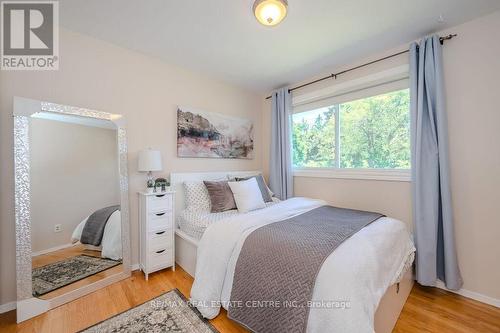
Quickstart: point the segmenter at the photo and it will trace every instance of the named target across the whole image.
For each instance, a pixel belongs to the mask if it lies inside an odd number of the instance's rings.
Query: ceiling
[[[495,0],[290,0],[288,17],[278,27],[266,27],[259,24],[252,15],[252,0],[150,0],[61,0],[60,5],[60,21],[62,25],[72,30],[159,58],[169,63],[184,67],[263,93],[285,84],[294,83],[322,73],[326,70],[389,48],[395,47],[435,31],[441,30],[500,9],[500,1]],[[440,13],[445,22],[439,22]]]

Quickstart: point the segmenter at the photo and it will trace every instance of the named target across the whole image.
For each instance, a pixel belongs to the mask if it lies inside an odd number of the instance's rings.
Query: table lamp
[[[148,192],[154,188],[154,183],[152,175],[152,171],[162,171],[162,161],[161,152],[157,150],[147,149],[139,152],[138,163],[138,172],[148,172],[147,176],[148,178],[147,182],[147,186]]]

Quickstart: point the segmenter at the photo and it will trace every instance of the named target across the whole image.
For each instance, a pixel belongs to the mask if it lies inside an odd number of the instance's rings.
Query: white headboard
[[[174,208],[176,222],[175,223],[177,227],[177,216],[184,210],[186,206],[185,201],[185,196],[183,183],[186,181],[202,181],[206,180],[209,181],[228,180],[228,176],[233,176],[246,177],[255,175],[263,173],[260,171],[229,171],[225,172],[204,172],[182,173],[171,173],[170,178],[171,187],[175,192],[175,210]]]

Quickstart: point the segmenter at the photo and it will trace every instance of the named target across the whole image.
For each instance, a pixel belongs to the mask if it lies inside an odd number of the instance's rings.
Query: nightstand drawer
[[[172,196],[169,194],[161,194],[157,195],[153,195],[148,197],[148,207],[149,211],[154,211],[152,212],[161,211],[167,211],[172,210]]]
[[[152,213],[148,214],[148,222],[147,220],[148,227],[148,231],[153,231],[164,230],[170,228],[172,228],[172,216],[173,215],[168,212],[160,212],[156,213]]]
[[[165,248],[163,249],[159,249],[152,251],[151,250],[148,254],[148,266],[152,268],[153,269],[163,266],[167,267],[172,265],[172,249],[169,249]]]
[[[151,251],[161,249],[166,249],[164,248],[170,249],[173,247],[172,240],[172,231],[173,230],[169,229],[168,230],[164,230],[156,232],[153,232],[149,234],[149,240],[148,245],[149,249],[147,250]]]

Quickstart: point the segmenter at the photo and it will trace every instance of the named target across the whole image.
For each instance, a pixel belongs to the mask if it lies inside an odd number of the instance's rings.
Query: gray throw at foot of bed
[[[324,261],[340,244],[354,234],[383,215],[376,213],[345,209],[328,206],[323,206],[289,219],[264,226],[254,231],[246,238],[238,259],[235,271],[228,316],[255,332],[306,332],[309,308],[308,304],[311,300],[316,278]],[[261,302],[260,304],[248,303],[254,301]]]
[[[86,224],[85,224],[79,241],[83,244],[88,244],[96,246],[100,246],[101,244],[105,228],[106,225],[111,215],[116,211],[120,209],[120,205],[114,205],[116,206],[111,206],[100,209],[91,214],[87,220]]]

